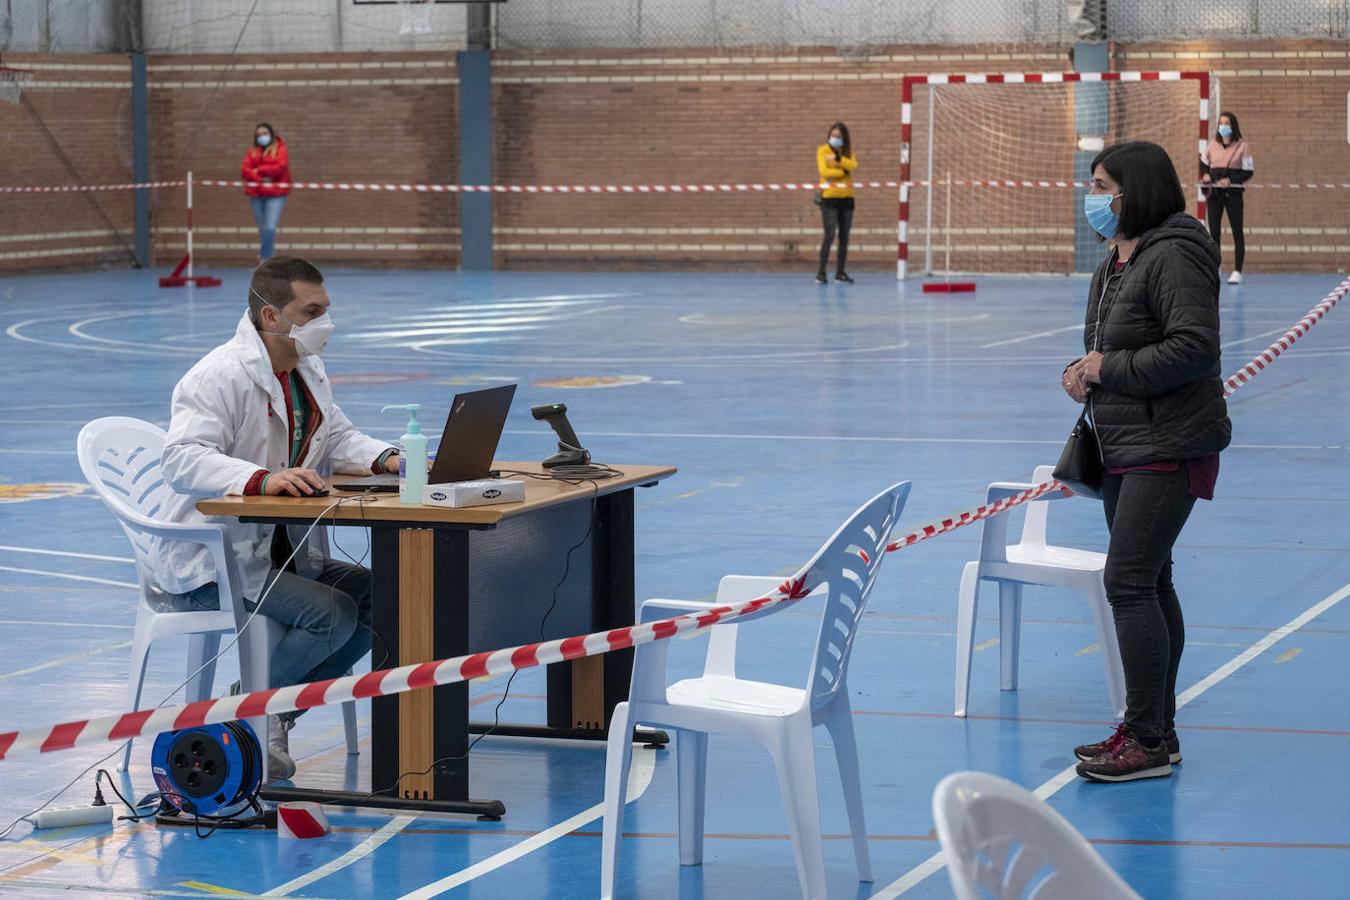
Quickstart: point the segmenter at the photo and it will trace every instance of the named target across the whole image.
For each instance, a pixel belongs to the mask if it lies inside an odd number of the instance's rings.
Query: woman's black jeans
[[[1102,492],[1110,540],[1104,577],[1106,591],[1112,610],[1126,681],[1125,725],[1136,739],[1149,746],[1156,745],[1167,730],[1175,726],[1177,669],[1184,647],[1184,624],[1179,601],[1172,582],[1172,549],[1196,501],[1190,493],[1188,471],[1183,463],[1176,472],[1136,471],[1120,475],[1104,474]]]
[[[823,240],[820,250],[818,273],[822,276],[826,274],[830,250],[837,230],[838,234],[838,250],[836,260],[836,274],[846,273],[846,264],[851,226],[854,210],[852,205],[835,204],[827,198],[822,205]]]
[[[1222,228],[1222,218],[1226,209],[1233,232],[1234,250],[1234,270],[1239,272],[1243,270],[1245,251],[1245,241],[1243,228],[1244,198],[1245,189],[1239,188],[1215,188],[1208,191],[1207,206],[1208,226],[1212,239],[1221,246]]]

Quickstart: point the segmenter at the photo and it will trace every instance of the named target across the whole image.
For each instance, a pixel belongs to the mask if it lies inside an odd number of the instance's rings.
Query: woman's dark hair
[[[838,129],[842,134],[844,145],[838,152],[842,156],[852,156],[851,143],[851,139],[849,130],[845,123],[841,121],[836,121],[827,132],[827,143],[830,135],[834,130]]]
[[[1089,170],[1095,172],[1099,164],[1117,185],[1122,196],[1118,235],[1131,240],[1160,225],[1174,214],[1186,211],[1186,201],[1173,162],[1161,146],[1147,141],[1132,141],[1108,146],[1093,159]]]
[[[1227,117],[1230,121],[1232,132],[1230,140],[1234,142],[1242,140],[1242,134],[1238,119],[1235,114],[1225,111],[1220,113],[1220,118]],[[1222,142],[1222,138],[1218,136],[1217,129],[1217,121],[1216,124],[1216,139]]]
[[[273,140],[274,143],[279,137],[271,124],[266,122],[260,122],[255,127],[255,142],[256,140],[256,131],[261,128],[266,128]]]

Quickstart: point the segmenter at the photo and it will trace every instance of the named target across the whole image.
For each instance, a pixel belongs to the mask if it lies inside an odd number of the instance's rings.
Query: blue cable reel
[[[161,733],[156,739],[151,752],[152,775],[170,815],[185,814],[193,817],[223,820],[232,819],[247,808],[262,811],[256,798],[261,784],[263,765],[262,749],[255,732],[245,720],[193,727]]]

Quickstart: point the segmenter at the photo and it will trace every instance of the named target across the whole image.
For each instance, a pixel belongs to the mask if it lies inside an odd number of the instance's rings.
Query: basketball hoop
[[[399,0],[400,20],[399,36],[409,37],[430,34],[432,30],[432,11],[434,4],[434,0]]]
[[[31,82],[34,76],[34,72],[30,70],[18,69],[0,65],[0,100],[12,104],[18,103],[23,91]]]

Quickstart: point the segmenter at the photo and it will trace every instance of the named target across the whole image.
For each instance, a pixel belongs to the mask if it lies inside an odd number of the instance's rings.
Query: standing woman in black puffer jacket
[[[1175,727],[1177,669],[1184,645],[1183,617],[1172,579],[1172,550],[1197,498],[1212,499],[1219,468],[1219,454],[1232,439],[1220,371],[1218,248],[1201,223],[1185,212],[1185,199],[1173,164],[1163,148],[1145,141],[1109,146],[1092,162],[1092,186],[1084,201],[1087,220],[1111,247],[1092,280],[1086,318],[1084,356],[1065,369],[1061,386],[1075,401],[1086,403],[1106,470],[1101,488],[1110,537],[1104,579],[1119,641],[1127,691],[1125,720],[1107,741],[1077,747],[1078,775],[1101,782],[1168,776],[1181,755]]]

